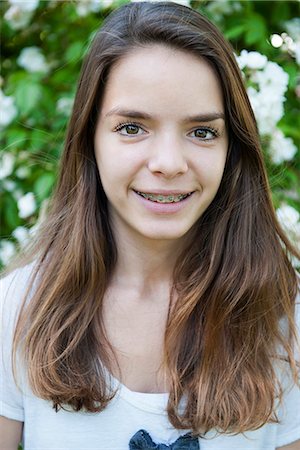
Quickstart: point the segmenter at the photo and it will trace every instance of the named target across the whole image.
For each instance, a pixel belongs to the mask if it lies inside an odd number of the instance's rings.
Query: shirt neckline
[[[146,411],[154,413],[166,415],[167,414],[166,410],[169,397],[169,393],[147,393],[139,392],[131,390],[110,374],[110,377],[113,389],[118,390],[116,395],[137,408]]]

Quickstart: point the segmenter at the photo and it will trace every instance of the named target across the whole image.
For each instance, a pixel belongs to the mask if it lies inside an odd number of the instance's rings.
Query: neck
[[[169,290],[172,284],[172,277],[175,264],[180,252],[182,248],[182,241],[160,240],[147,239],[143,237],[137,238],[136,233],[133,237],[129,230],[124,232],[119,232],[116,238],[118,257],[117,263],[112,280],[116,284],[124,289],[133,288],[140,293],[151,292],[158,289],[160,290],[164,287]]]

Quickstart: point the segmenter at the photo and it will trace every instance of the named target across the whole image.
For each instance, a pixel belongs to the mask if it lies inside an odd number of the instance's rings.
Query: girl
[[[117,450],[136,449],[267,450],[300,448],[300,398],[296,346],[297,342],[296,303],[297,279],[287,255],[298,255],[278,225],[271,202],[255,121],[232,50],[217,29],[196,11],[177,4],[141,2],[124,5],[111,15],[99,32],[84,63],[61,164],[60,176],[49,214],[26,262],[3,280],[2,324],[3,328],[1,382],[1,449],[16,449],[22,433],[25,450]]]

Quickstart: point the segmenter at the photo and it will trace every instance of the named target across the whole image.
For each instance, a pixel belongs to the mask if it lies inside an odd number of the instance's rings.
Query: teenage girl
[[[2,328],[0,450],[16,450],[23,434],[24,450],[120,450],[134,449],[269,450],[300,450],[300,400],[297,329],[297,278],[289,259],[289,255],[299,256],[280,228],[273,209],[254,116],[231,48],[214,25],[194,10],[169,2],[139,2],[124,5],[110,16],[97,34],[83,67],[62,158],[60,175],[48,215],[23,263],[2,280]]]

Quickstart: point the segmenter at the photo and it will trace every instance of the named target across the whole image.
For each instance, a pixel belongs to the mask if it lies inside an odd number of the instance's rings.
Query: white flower
[[[30,175],[30,171],[29,167],[21,166],[15,172],[16,176],[21,179],[25,179],[29,177]]]
[[[17,6],[12,6],[5,12],[4,17],[7,21],[11,27],[12,29],[16,30],[21,29],[27,26],[32,16],[32,13],[27,11],[23,11]]]
[[[52,8],[52,9],[56,8],[59,3],[60,5],[61,0],[51,0],[47,6],[47,8]]]
[[[277,91],[277,96],[283,95],[286,90],[288,85],[289,77],[287,73],[276,63],[268,61],[266,65],[262,71],[256,71],[253,75],[251,79],[257,83],[261,89],[271,86]]]
[[[4,17],[12,28],[16,30],[26,27],[29,23],[32,17],[34,11],[38,6],[40,0],[9,0],[10,7],[5,13]]]
[[[2,182],[3,189],[9,192],[12,192],[16,190],[16,183],[14,181],[7,179],[3,179]]]
[[[213,16],[215,21],[221,21],[224,15],[228,15],[233,13],[234,11],[238,11],[242,8],[239,2],[230,2],[226,0],[218,0],[216,1],[211,1],[207,2],[206,9]]]
[[[165,0],[168,1],[174,1],[176,3],[180,4],[184,6],[190,6],[190,0]],[[143,0],[131,0],[131,2],[141,2],[145,0]],[[153,3],[158,1],[162,1],[160,0],[149,0]]]
[[[294,18],[289,21],[285,22],[285,26],[290,37],[294,40],[299,40],[300,38],[300,18]]]
[[[300,243],[300,213],[294,208],[284,203],[276,210],[277,217],[281,225],[286,232],[288,236],[294,244]]]
[[[255,51],[249,52],[246,50],[242,50],[239,56],[236,57],[238,64],[241,69],[243,69],[247,67],[254,70],[256,69],[260,69],[264,68],[267,63],[267,57]]]
[[[300,41],[298,41],[295,46],[294,53],[297,64],[300,65]]]
[[[19,244],[23,245],[26,244],[30,235],[30,230],[23,226],[19,226],[12,232],[12,236],[16,238]]]
[[[33,192],[30,192],[18,199],[17,204],[19,211],[19,217],[21,218],[25,218],[29,217],[35,212],[36,208],[36,203]]]
[[[11,96],[5,96],[1,89],[0,90],[0,128],[3,128],[10,124],[17,114],[17,109],[14,102],[14,98]]]
[[[283,101],[282,97],[277,97],[272,87],[266,88],[262,91],[258,91],[251,86],[247,90],[248,95],[258,124],[259,131],[261,135],[271,135],[276,127],[276,125],[283,115],[284,114]]]
[[[21,189],[15,188],[12,193],[13,196],[16,201],[20,201],[18,200],[23,197],[24,193]]]
[[[57,103],[56,106],[57,111],[67,116],[69,116],[73,107],[74,99],[65,97],[61,98],[60,98]]]
[[[247,90],[249,97],[258,125],[259,131],[261,135],[271,135],[276,128],[276,125],[283,116],[284,112],[285,93],[288,86],[288,75],[278,64],[268,61],[267,61],[262,69],[253,70],[249,76],[249,81],[253,84]],[[242,61],[242,65],[247,62]]]
[[[8,2],[10,5],[14,5],[19,7],[22,11],[33,11],[37,8],[39,4],[39,0],[8,0]]]
[[[243,72],[250,85],[247,90],[248,94],[258,125],[259,131],[261,135],[271,135],[276,128],[277,124],[284,114],[285,91],[287,90],[289,77],[287,73],[277,64],[267,60],[267,57],[257,52],[249,52],[246,50],[242,50],[240,56],[236,57],[239,67],[243,69],[247,68],[251,70]]]
[[[270,155],[272,160],[275,164],[279,164],[285,161],[293,159],[297,151],[297,148],[290,137],[285,137],[281,130],[277,129],[273,131],[269,149]]]
[[[8,264],[15,253],[15,246],[11,241],[5,240],[1,240],[0,243],[0,247],[1,261],[4,266]]]
[[[277,217],[281,225],[285,228],[289,229],[293,229],[299,225],[300,218],[300,214],[296,209],[291,206],[286,204],[287,203],[283,203],[276,211]]]
[[[184,6],[190,6],[190,0],[166,0],[169,1],[173,1],[178,4],[180,4]],[[160,1],[162,0],[158,0],[156,1]]]
[[[15,156],[11,153],[10,153],[5,152],[1,154],[0,176],[0,180],[2,180],[7,177],[10,176],[13,170],[15,161]]]
[[[112,5],[114,0],[78,0],[76,3],[76,11],[79,16],[85,16],[91,12],[97,12],[101,10],[101,8],[105,8],[110,6]]]
[[[16,62],[22,67],[29,72],[48,72],[49,67],[44,56],[41,52],[40,48],[34,46],[32,47],[27,47],[22,50]]]
[[[284,203],[283,203],[276,211],[278,219],[282,226],[291,228],[298,224],[298,223],[300,219],[300,214],[296,209],[291,206]]]

